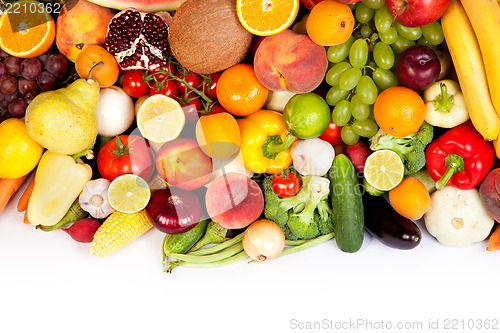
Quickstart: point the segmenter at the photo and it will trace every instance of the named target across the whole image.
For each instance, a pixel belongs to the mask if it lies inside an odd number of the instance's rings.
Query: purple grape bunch
[[[0,121],[11,117],[20,118],[24,117],[28,105],[39,93],[54,89],[58,83],[66,78],[68,74],[69,66],[67,59],[62,54],[56,53],[50,50],[43,54],[37,57],[29,58],[24,59],[12,56],[0,49]]]

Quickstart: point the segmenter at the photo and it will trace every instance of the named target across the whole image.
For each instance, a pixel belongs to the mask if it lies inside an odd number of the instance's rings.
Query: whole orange
[[[246,116],[261,109],[266,101],[268,94],[268,89],[262,85],[255,75],[253,65],[240,63],[229,68],[223,71],[217,83],[216,90],[217,98],[222,107],[233,115],[242,116]]]
[[[404,178],[396,187],[389,191],[389,200],[394,209],[403,216],[409,219],[416,220],[422,217],[428,210],[430,208],[431,202],[430,196],[425,186],[421,181],[414,177],[409,176]]]
[[[400,86],[396,86],[387,89],[378,95],[374,104],[374,115],[376,123],[382,130],[391,135],[397,137],[403,137],[411,134],[418,130],[423,123],[425,118],[426,108],[424,101],[416,92],[411,89]]]
[[[338,2],[334,0],[324,0],[315,5],[310,12],[306,25],[307,35],[316,43],[323,46],[331,46],[340,44],[346,41],[351,36],[354,26],[355,21],[352,11],[349,6]]]

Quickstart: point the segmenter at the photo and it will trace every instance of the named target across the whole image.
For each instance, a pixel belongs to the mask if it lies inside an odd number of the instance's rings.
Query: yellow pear
[[[42,146],[53,152],[63,154],[71,155],[79,152],[87,148],[93,144],[97,136],[98,130],[96,114],[100,88],[97,82],[92,79],[78,79],[67,87],[52,91],[43,92],[36,96],[28,106],[26,111],[25,120],[27,130],[30,136]]]

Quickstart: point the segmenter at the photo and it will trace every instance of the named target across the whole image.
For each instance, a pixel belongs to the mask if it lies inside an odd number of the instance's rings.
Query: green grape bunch
[[[439,21],[420,27],[406,27],[396,22],[385,6],[385,0],[364,0],[350,5],[353,12],[356,22],[352,35],[344,43],[328,47],[327,54],[330,65],[325,77],[326,83],[331,86],[326,96],[327,103],[332,107],[332,120],[338,126],[342,126],[341,136],[344,143],[351,145],[356,143],[360,137],[371,138],[379,130],[373,115],[373,105],[378,95],[385,89],[398,85],[398,81],[393,71],[394,65],[398,55],[408,47],[418,44],[435,48],[444,41],[444,36]]]

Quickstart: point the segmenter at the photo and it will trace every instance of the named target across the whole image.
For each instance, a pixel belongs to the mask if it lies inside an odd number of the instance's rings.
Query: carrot
[[[10,179],[4,178],[0,178],[0,212],[2,212],[9,202],[10,200],[21,186],[28,175],[17,178]]]
[[[496,223],[496,225],[495,229],[490,236],[488,240],[488,244],[487,251],[491,251],[500,250],[500,227],[498,223]]]
[[[35,177],[33,176],[28,184],[26,188],[21,196],[17,205],[17,208],[18,212],[22,212],[27,210],[28,205],[32,192],[33,192],[34,184]]]
[[[25,211],[24,218],[24,222],[25,224],[29,224],[30,222],[28,219],[27,215],[27,211]]]

